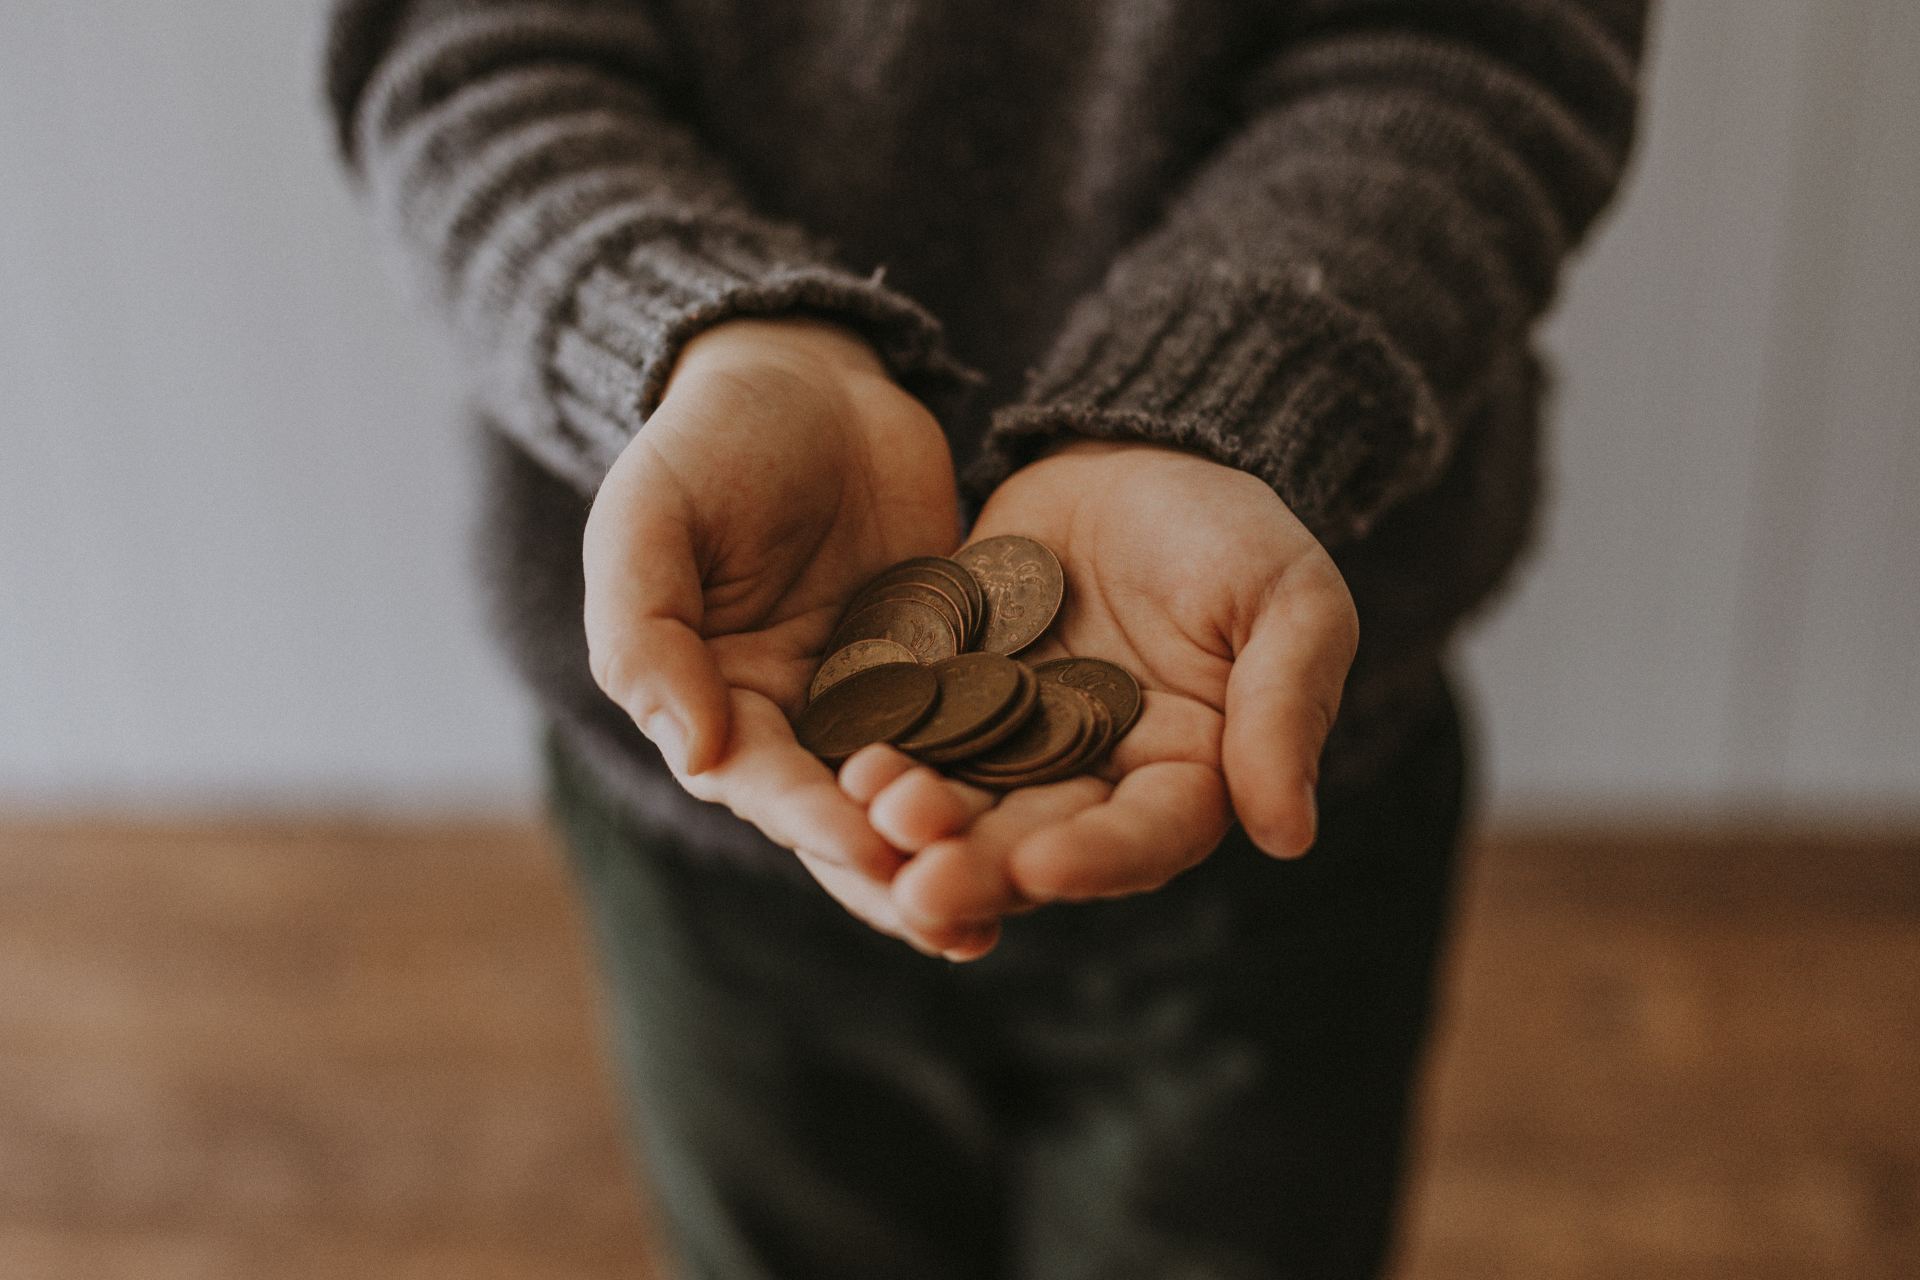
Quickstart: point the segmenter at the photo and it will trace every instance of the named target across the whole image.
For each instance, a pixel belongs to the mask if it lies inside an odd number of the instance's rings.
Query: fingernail
[[[648,718],[642,730],[661,752],[671,768],[683,771],[686,761],[686,734],[678,719],[670,712],[660,711]]]
[[[1300,851],[1303,854],[1309,850],[1317,838],[1318,821],[1316,789],[1313,783],[1309,782],[1303,785],[1303,810],[1307,819],[1307,839]]]
[[[943,951],[943,958],[953,963],[964,963],[979,959],[992,951],[999,941],[999,928],[993,925],[987,925],[969,932],[965,940]]]

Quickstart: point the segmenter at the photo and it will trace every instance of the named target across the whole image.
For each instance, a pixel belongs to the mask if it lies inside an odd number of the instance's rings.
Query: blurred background
[[[588,981],[560,868],[538,831],[531,717],[482,634],[465,558],[473,453],[460,421],[458,368],[435,323],[408,303],[335,168],[317,104],[320,4],[11,0],[0,6],[0,1275],[637,1275],[647,1233],[634,1214],[597,1061]],[[1905,0],[1669,0],[1657,26],[1643,145],[1624,201],[1570,278],[1548,342],[1562,368],[1547,526],[1521,582],[1464,648],[1479,700],[1487,782],[1406,1263],[1408,1276],[1916,1276],[1920,1260],[1920,298],[1920,8]]]

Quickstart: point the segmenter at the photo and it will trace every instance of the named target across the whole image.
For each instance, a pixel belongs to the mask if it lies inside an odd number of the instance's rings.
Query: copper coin
[[[925,751],[918,757],[927,763],[941,765],[966,761],[989,752],[1026,726],[1038,704],[1039,681],[1028,667],[1016,663],[1020,679],[1020,689],[1000,717],[990,722],[973,734],[950,745]]]
[[[1038,706],[1026,725],[996,748],[957,767],[955,773],[969,780],[985,780],[997,785],[1019,785],[1002,779],[1015,779],[1067,757],[1084,736],[1092,713],[1085,709],[1092,700],[1079,691],[1053,682],[1038,681]]]
[[[992,725],[1003,716],[1022,690],[1021,667],[1011,659],[988,653],[964,653],[930,667],[939,682],[939,692],[934,711],[919,727],[897,742],[901,750],[912,755],[953,747]]]
[[[959,639],[944,616],[929,605],[904,601],[882,601],[866,606],[850,616],[840,625],[829,647],[835,650],[862,639],[888,639],[907,648],[919,663],[930,664],[954,656],[958,651]]]
[[[938,681],[930,670],[917,664],[889,663],[862,670],[833,685],[803,711],[796,723],[796,737],[805,748],[834,766],[861,748],[875,742],[891,741],[913,730],[931,713],[938,695]]]
[[[891,583],[903,581],[915,582],[942,591],[962,606],[966,623],[961,640],[963,649],[969,647],[985,616],[986,606],[978,584],[966,570],[946,557],[916,557],[891,566],[864,585],[849,606],[849,613],[880,597]]]
[[[1011,655],[1028,647],[1046,631],[1057,615],[1064,598],[1065,582],[1062,567],[1052,551],[1031,538],[1004,534],[964,546],[953,558],[976,578],[987,604],[986,623],[978,646],[985,651]]]
[[[907,567],[941,581],[950,594],[956,592],[967,610],[968,620],[968,635],[965,643],[971,647],[986,618],[986,603],[978,583],[966,569],[953,560],[945,557],[926,557],[906,562]]]
[[[968,612],[967,634],[963,638],[963,646],[967,648],[977,647],[985,626],[988,611],[984,595],[978,582],[968,570],[952,559],[937,557],[926,560],[923,565],[926,572],[940,576],[953,588],[958,590]]]
[[[859,602],[861,609],[875,603],[897,600],[906,600],[928,605],[941,613],[953,630],[962,650],[970,622],[966,607],[957,597],[959,593],[943,580],[933,579],[941,584],[937,586],[930,582],[901,579],[892,582],[867,599]]]
[[[1143,705],[1143,696],[1137,680],[1125,668],[1098,658],[1068,657],[1042,663],[1033,669],[1038,677],[1077,688],[1092,695],[1106,707],[1112,719],[1114,740],[1123,737],[1138,719]]]
[[[809,688],[809,700],[817,698],[828,688],[851,675],[871,667],[888,663],[913,663],[917,661],[912,651],[894,641],[883,639],[856,640],[832,653],[818,668]]]
[[[1106,707],[1099,699],[1084,691],[1076,690],[1085,698],[1093,715],[1087,731],[1069,757],[1022,780],[1022,785],[1035,785],[1060,779],[1086,771],[1110,749],[1115,738],[1112,718]]]
[[[989,785],[1004,789],[1046,784],[1078,774],[1112,744],[1111,719],[1103,704],[1084,692],[1068,688],[1078,701],[1082,712],[1081,731],[1066,754],[1055,760],[1015,774],[988,774]]]

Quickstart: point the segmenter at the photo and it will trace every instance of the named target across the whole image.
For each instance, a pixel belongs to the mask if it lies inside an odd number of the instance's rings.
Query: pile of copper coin
[[[1047,633],[1065,601],[1065,578],[1057,555],[1034,539],[1008,534],[969,544],[951,558],[921,557],[894,564],[867,583],[848,604],[811,684],[808,704],[795,723],[800,744],[832,766],[874,742],[885,742],[968,783],[1002,790],[1054,781],[1091,769],[1134,724],[1143,703],[1140,686],[1125,669],[1099,658],[1066,657],[1031,666],[1015,658]]]

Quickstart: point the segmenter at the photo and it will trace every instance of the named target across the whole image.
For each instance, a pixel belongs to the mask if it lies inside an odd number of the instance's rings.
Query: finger
[[[947,779],[887,744],[874,744],[855,753],[841,766],[840,787],[850,798],[867,806],[870,824],[895,848],[908,853],[962,830],[994,803],[991,793]]]
[[[927,930],[914,927],[903,919],[884,886],[870,877],[803,852],[800,860],[824,890],[851,914],[879,932],[903,941],[923,954],[961,963],[978,959],[992,950],[999,940],[1000,928],[997,922],[958,925]]]
[[[889,882],[902,859],[872,827],[863,808],[842,791],[825,765],[798,744],[784,715],[771,700],[750,690],[732,691],[733,732],[725,755],[712,767],[697,775],[674,775],[697,798],[721,803],[785,848],[809,850],[819,858]]]
[[[1006,874],[1004,859],[991,856],[976,843],[963,839],[948,839],[921,850],[896,876],[891,891],[901,917],[915,928],[927,932],[993,921],[1027,905]]]
[[[1009,794],[961,836],[942,840],[922,849],[895,877],[891,891],[905,921],[923,930],[990,921],[1033,908],[1034,904],[1014,883],[1008,868],[1008,854],[1030,831],[1060,824],[1105,800],[1112,789],[1096,778],[1083,777]]]
[[[1351,599],[1330,563],[1308,578],[1284,580],[1252,627],[1247,642],[1235,658],[1227,685],[1222,759],[1235,812],[1255,844],[1271,855],[1290,858],[1306,852],[1315,838],[1317,822],[1314,795],[1321,753],[1338,710],[1342,688],[1357,645],[1357,625]]]
[[[596,682],[656,744],[676,772],[698,775],[725,752],[729,728],[727,688],[699,631],[703,609],[702,586],[692,531],[692,514],[675,479],[650,448],[638,440],[622,454],[594,502],[583,539],[584,619],[590,665]]]
[[[924,926],[902,916],[905,940],[924,953],[962,962],[980,958],[990,951],[1000,938],[1001,925],[998,919],[975,922],[950,922]]]
[[[1007,860],[1008,877],[1017,891],[1034,902],[1075,901],[1150,891],[1205,858],[1224,836],[1231,822],[1225,783],[1218,770],[1208,765],[1181,761],[1166,761],[1145,765],[1124,776],[1104,803],[1092,806],[1062,822],[1034,832],[1014,847]]]
[[[796,850],[801,863],[827,893],[852,915],[879,932],[907,941],[908,932],[884,885],[872,878],[843,865],[825,860],[813,853]]]
[[[993,950],[1002,935],[1002,927],[996,922],[972,927],[957,941],[942,951],[942,956],[950,962],[965,963],[980,959]]]
[[[886,743],[876,743],[858,750],[841,765],[839,779],[842,790],[857,803],[867,806],[890,783],[913,768],[917,762]]]
[[[960,833],[995,803],[992,793],[947,779],[925,765],[916,765],[890,782],[868,805],[868,818],[874,829],[896,849],[912,854],[938,840]]]

